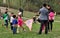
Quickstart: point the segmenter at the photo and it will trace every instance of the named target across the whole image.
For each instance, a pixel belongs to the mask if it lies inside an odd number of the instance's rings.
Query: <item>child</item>
[[[13,34],[16,34],[17,28],[17,22],[16,15],[13,15],[13,19],[14,18],[12,22],[13,26]]]
[[[19,33],[19,27],[21,27],[24,31],[23,23],[24,25],[24,23],[20,14],[18,16],[18,28],[17,33]]]
[[[5,22],[5,24],[3,24],[7,27],[5,28],[8,28],[8,24],[9,16],[6,11],[4,15],[3,13],[3,18]]]
[[[52,32],[53,21],[54,23],[54,17],[55,15],[53,10],[51,10],[51,12],[49,14],[49,30],[50,28]]]
[[[11,30],[13,30],[13,27],[12,24],[13,26],[12,22],[14,18],[13,17],[13,13],[11,13],[10,18],[10,22]]]

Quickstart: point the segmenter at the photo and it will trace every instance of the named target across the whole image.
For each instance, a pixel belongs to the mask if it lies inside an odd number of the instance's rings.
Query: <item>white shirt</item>
[[[10,20],[11,24],[14,19],[11,15],[11,17]]]
[[[19,12],[18,15],[21,15],[22,13],[23,12]]]

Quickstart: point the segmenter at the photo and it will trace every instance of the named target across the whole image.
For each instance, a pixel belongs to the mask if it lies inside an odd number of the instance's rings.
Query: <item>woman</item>
[[[52,32],[52,28],[54,19],[54,12],[50,5],[47,6],[47,7],[49,11],[49,16],[48,27],[49,32],[50,30],[50,28]],[[52,19],[51,20],[51,18],[52,18]]]
[[[53,21],[54,23],[54,17],[55,15],[53,10],[51,10],[49,14],[49,32],[51,30],[52,32]]]

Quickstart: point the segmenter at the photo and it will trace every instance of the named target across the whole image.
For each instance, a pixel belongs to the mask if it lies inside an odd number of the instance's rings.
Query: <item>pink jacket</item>
[[[22,18],[18,17],[18,25],[22,26],[23,25],[23,21]]]
[[[55,13],[51,12],[49,14],[49,20],[54,20],[54,14]]]

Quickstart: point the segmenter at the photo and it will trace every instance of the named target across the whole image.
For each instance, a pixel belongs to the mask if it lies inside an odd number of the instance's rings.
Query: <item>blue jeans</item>
[[[18,27],[13,27],[13,34],[16,34],[17,28]]]

